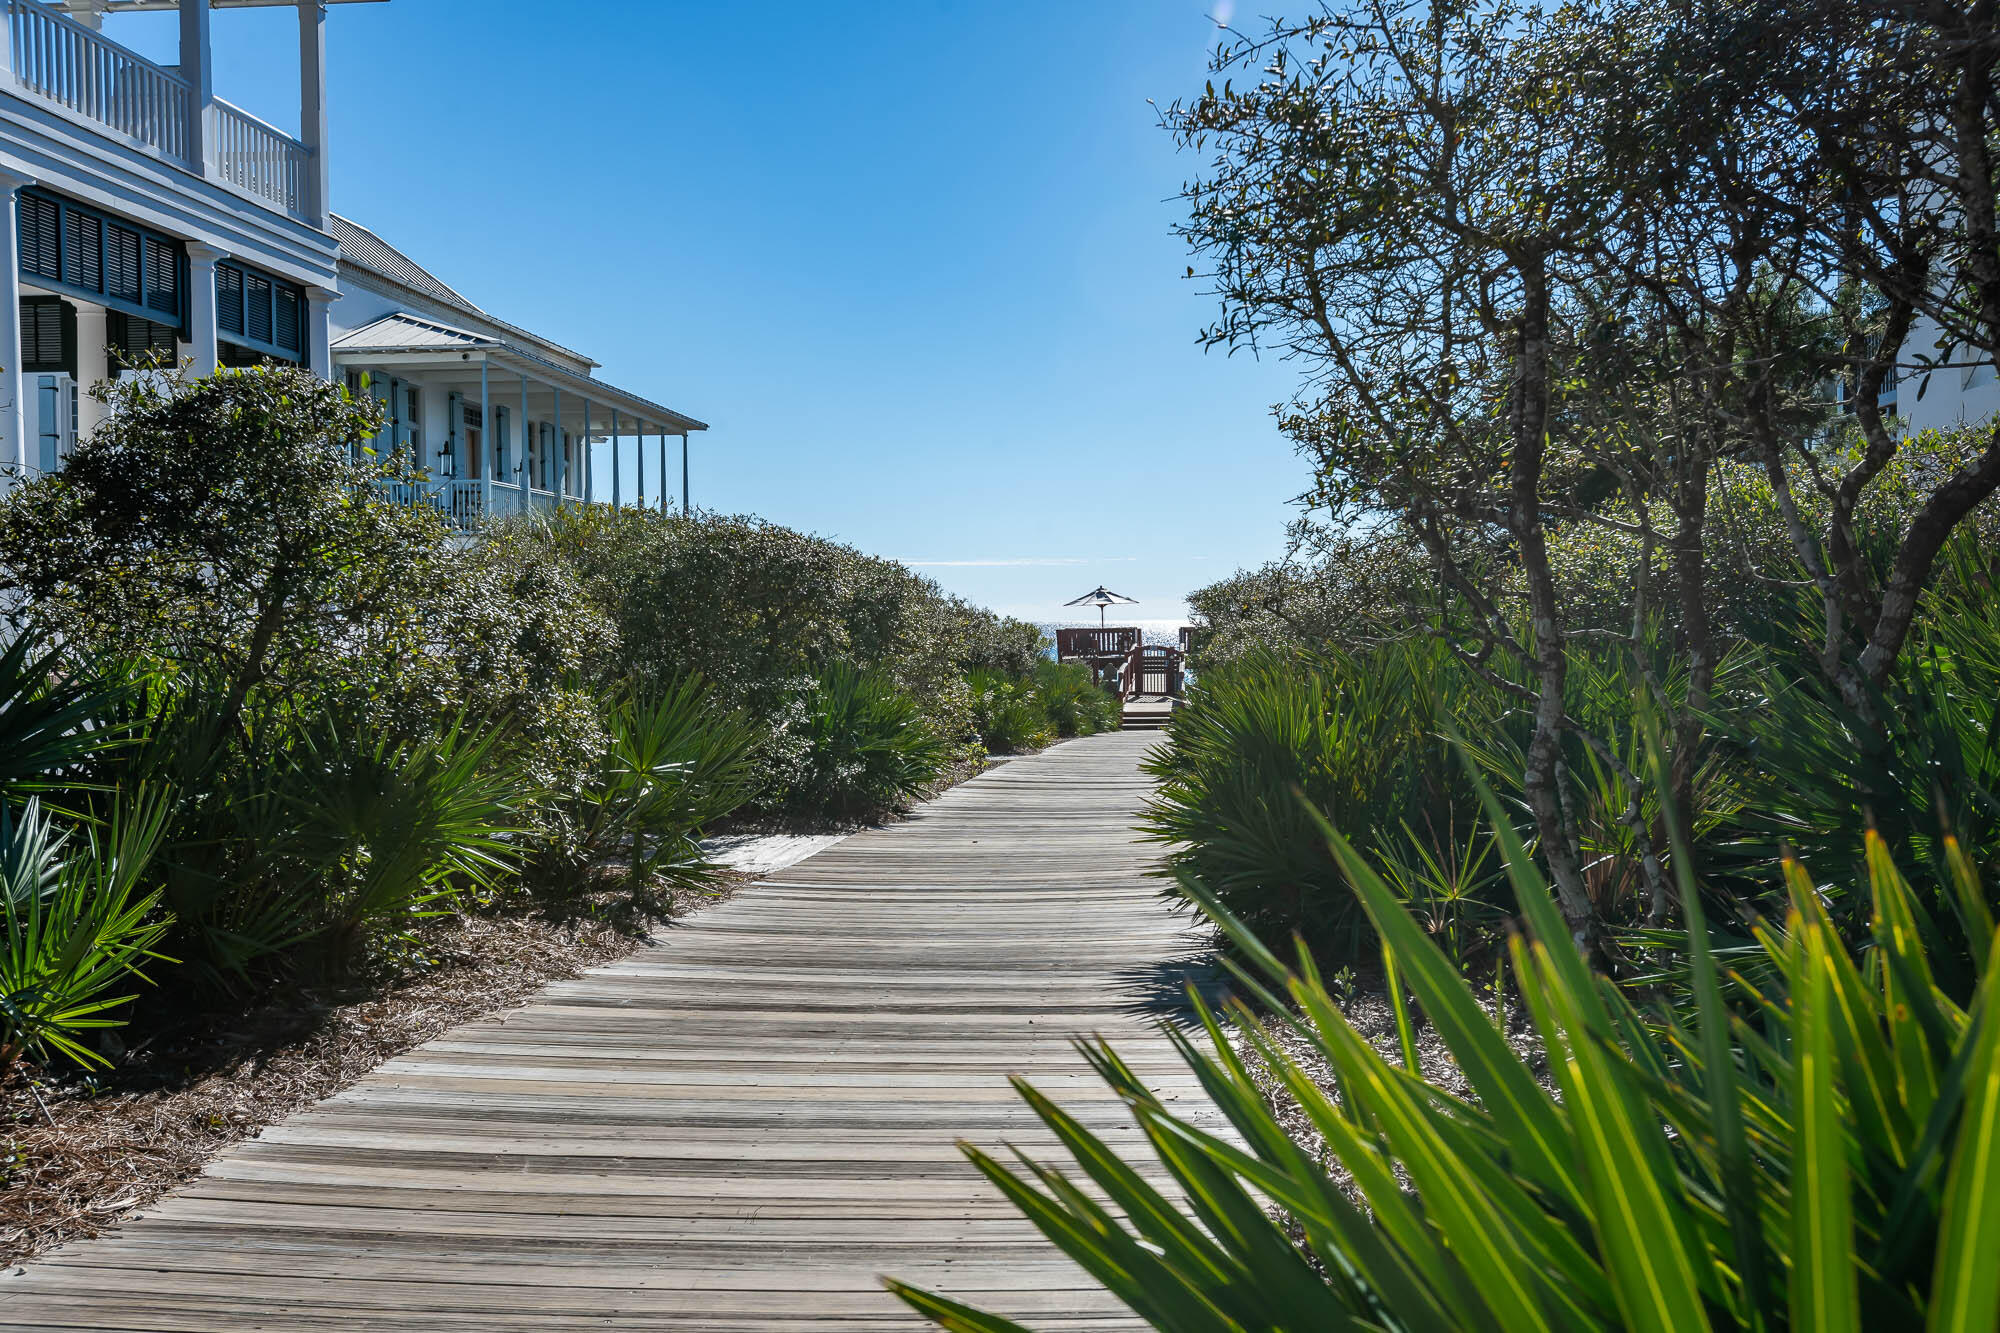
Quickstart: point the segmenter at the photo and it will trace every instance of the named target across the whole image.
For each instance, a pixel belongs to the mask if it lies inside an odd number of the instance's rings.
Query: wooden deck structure
[[[1155,736],[1112,732],[1011,762],[951,791],[904,822],[855,836],[667,932],[659,943],[499,1017],[468,1024],[384,1066],[353,1088],[229,1151],[199,1180],[102,1239],[70,1245],[0,1280],[0,1328],[12,1330],[713,1330],[919,1327],[876,1283],[892,1273],[1049,1329],[1129,1327],[1130,1319],[1025,1223],[954,1151],[954,1138],[1054,1147],[1004,1081],[1020,1071],[1122,1143],[1138,1145],[1128,1119],[1068,1045],[1072,1033],[1101,1031],[1171,1096],[1198,1095],[1155,1024],[1179,1013],[1182,981],[1206,968],[1195,936],[1163,907],[1132,821],[1149,786],[1136,765]]]

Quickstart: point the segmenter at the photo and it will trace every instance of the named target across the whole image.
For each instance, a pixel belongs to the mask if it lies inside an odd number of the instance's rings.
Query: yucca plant
[[[47,646],[37,635],[22,632],[0,652],[0,801],[17,799],[31,792],[46,793],[61,785],[76,766],[109,747],[119,744],[129,733],[113,716],[123,701],[124,691],[97,670]]]
[[[350,961],[372,930],[393,928],[441,911],[462,892],[489,885],[515,869],[520,783],[506,765],[490,763],[499,731],[453,724],[435,739],[395,741],[359,725],[328,718],[300,733],[291,751],[280,794],[297,821],[288,850],[298,882],[313,905],[314,934],[322,936],[336,968]]]
[[[605,747],[587,784],[571,801],[567,825],[573,832],[560,856],[544,857],[543,873],[575,874],[607,858],[623,858],[634,882],[657,876],[672,884],[689,884],[709,869],[694,840],[702,829],[738,808],[755,793],[759,732],[742,714],[717,707],[704,681],[691,676],[659,690],[629,690],[613,698],[604,710]]]
[[[871,817],[902,806],[922,794],[942,774],[949,749],[927,723],[918,704],[883,675],[864,673],[842,661],[823,673],[806,699],[801,733],[805,744],[798,770],[789,777],[787,797],[792,806],[839,817]]]
[[[1331,962],[1373,955],[1373,932],[1314,823],[1322,817],[1373,853],[1420,844],[1442,865],[1462,863],[1469,850],[1457,840],[1475,829],[1478,802],[1444,734],[1448,728],[1494,734],[1495,694],[1453,666],[1447,650],[1428,643],[1387,645],[1368,654],[1301,655],[1259,650],[1208,674],[1169,726],[1170,745],[1145,764],[1162,781],[1144,819],[1147,832],[1170,847],[1169,865],[1200,880],[1252,928],[1276,937],[1299,931]]]
[[[1244,1003],[1231,1009],[1252,1056],[1239,1055],[1221,1018],[1195,996],[1206,1043],[1167,1029],[1229,1128],[1161,1102],[1105,1043],[1081,1042],[1084,1055],[1129,1105],[1159,1161],[1152,1173],[1128,1163],[1030,1084],[1015,1083],[1091,1183],[1025,1156],[1013,1167],[974,1147],[966,1154],[1055,1243],[1154,1327],[1180,1331],[1269,1330],[1918,1329],[1987,1333],[2000,1318],[2000,942],[1971,862],[1951,848],[1948,896],[1988,946],[1970,1002],[1956,1005],[1933,980],[1917,897],[1873,838],[1860,891],[1874,904],[1867,948],[1845,947],[1803,866],[1786,862],[1787,919],[1756,931],[1773,980],[1760,990],[1719,971],[1708,946],[1700,896],[1681,868],[1692,1016],[1643,1019],[1577,950],[1533,861],[1487,795],[1489,814],[1528,929],[1510,947],[1513,975],[1550,1073],[1545,1086],[1446,954],[1399,908],[1394,893],[1346,839],[1328,831],[1333,850],[1401,976],[1472,1087],[1458,1098],[1366,1043],[1340,1011],[1303,948],[1288,967],[1196,882],[1185,887],[1250,959],[1238,975],[1334,1075],[1323,1089]],[[943,1327],[993,1333],[1019,1324],[893,1281],[892,1290]],[[1251,1060],[1268,1068],[1327,1145],[1324,1161],[1288,1137],[1252,1075]]]
[[[1015,680],[995,671],[975,670],[967,678],[974,722],[986,751],[998,754],[1012,754],[1041,748],[1054,739],[1057,732],[1034,680]]]
[[[112,991],[126,983],[145,980],[141,969],[170,923],[158,910],[158,893],[143,892],[144,876],[162,837],[167,806],[155,793],[142,792],[116,805],[104,826],[60,831],[35,799],[17,812],[0,805],[0,1075],[23,1057],[44,1061],[57,1054],[81,1064],[104,1064],[102,1057],[81,1042],[85,1033],[122,1024],[112,1013],[133,996]]]
[[[1037,663],[1031,679],[1045,716],[1059,737],[1086,736],[1117,728],[1122,708],[1117,698],[1096,682],[1089,668],[1081,663],[1043,660]]]

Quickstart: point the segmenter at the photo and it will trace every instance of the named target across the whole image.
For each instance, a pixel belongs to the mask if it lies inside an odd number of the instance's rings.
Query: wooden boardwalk
[[[919,1325],[877,1285],[878,1274],[902,1276],[1045,1328],[1120,1328],[1126,1318],[973,1173],[952,1142],[1051,1144],[1004,1081],[1019,1071],[1129,1144],[1129,1120],[1067,1044],[1072,1033],[1102,1031],[1168,1092],[1193,1100],[1192,1084],[1155,1028],[1199,954],[1183,920],[1167,914],[1146,871],[1156,852],[1131,831],[1148,784],[1136,766],[1153,735],[1116,732],[1011,762],[946,794],[902,823],[856,836],[706,911],[631,958],[552,988],[527,1007],[462,1027],[382,1067],[357,1086],[229,1151],[198,1181],[105,1237],[68,1246],[0,1281],[0,1328],[123,1330],[912,1328]]]

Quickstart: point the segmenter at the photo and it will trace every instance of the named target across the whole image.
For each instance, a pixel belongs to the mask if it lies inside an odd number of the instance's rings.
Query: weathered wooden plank
[[[1168,1097],[1199,1094],[1156,1026],[1181,1019],[1179,988],[1206,973],[1197,942],[1161,902],[1155,850],[1132,830],[1149,785],[1137,765],[1151,737],[1122,733],[1067,744],[966,783],[894,825],[855,836],[669,931],[644,952],[549,989],[526,1007],[458,1028],[222,1156],[201,1179],[105,1238],[68,1247],[0,1282],[0,1329],[491,1329],[890,1329],[916,1326],[878,1286],[889,1271],[1058,1330],[1127,1327],[1130,1320],[964,1165],[955,1138],[1055,1147],[1004,1082],[1026,1073],[1120,1146],[1143,1141],[1069,1044],[1078,1033],[1106,1034]]]

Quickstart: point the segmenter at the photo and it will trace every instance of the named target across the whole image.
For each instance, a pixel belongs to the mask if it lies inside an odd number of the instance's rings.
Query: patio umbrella
[[[1092,592],[1064,604],[1068,606],[1096,606],[1100,611],[1100,628],[1104,628],[1105,616],[1105,608],[1111,605],[1122,604],[1137,604],[1137,600],[1110,591],[1100,584]]]

